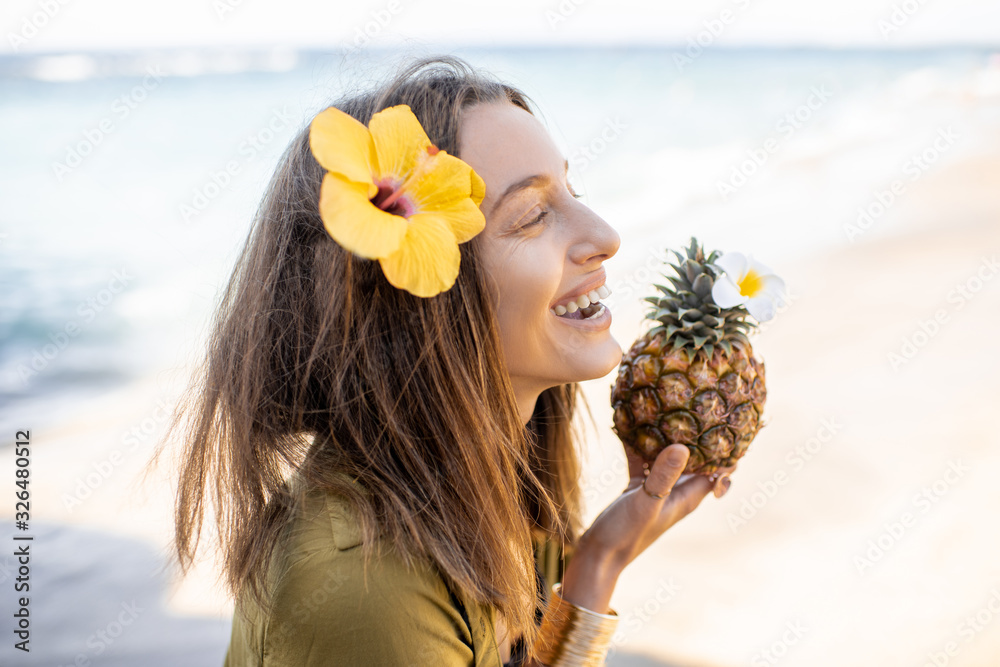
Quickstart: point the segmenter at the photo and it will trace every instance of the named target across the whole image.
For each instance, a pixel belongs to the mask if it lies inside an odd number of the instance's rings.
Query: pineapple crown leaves
[[[654,284],[659,294],[643,299],[652,306],[646,317],[658,324],[649,333],[654,335],[661,331],[673,351],[680,350],[690,362],[699,350],[704,350],[709,357],[718,346],[729,356],[734,342],[749,344],[747,335],[756,325],[746,320],[750,313],[742,306],[721,309],[712,299],[712,289],[717,278],[723,272],[714,262],[722,254],[714,250],[706,257],[702,247],[693,236],[690,245],[685,251],[670,250],[677,258],[676,263],[667,262],[674,275],[662,274],[669,285]]]

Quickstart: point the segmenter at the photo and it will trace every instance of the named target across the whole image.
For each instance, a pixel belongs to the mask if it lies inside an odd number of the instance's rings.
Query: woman
[[[192,402],[176,511],[177,552],[183,568],[192,563],[208,501],[213,506],[229,586],[238,600],[226,667],[352,665],[601,664],[616,620],[608,601],[625,566],[708,495],[715,481],[697,475],[677,483],[689,453],[683,445],[670,445],[648,469],[631,458],[629,487],[584,532],[580,516],[579,462],[571,427],[579,381],[605,376],[620,362],[621,348],[609,333],[610,313],[600,303],[571,314],[561,307],[588,293],[606,298],[604,262],[619,249],[618,234],[579,200],[566,179],[567,164],[519,91],[476,72],[458,58],[419,60],[378,89],[335,103],[292,141],[273,178],[218,312],[202,383]],[[406,179],[376,179],[393,159],[405,164]],[[465,191],[444,203],[435,183]],[[715,482],[717,496],[726,490],[731,469]],[[408,146],[405,159],[383,147]],[[573,651],[592,655],[573,663]]]

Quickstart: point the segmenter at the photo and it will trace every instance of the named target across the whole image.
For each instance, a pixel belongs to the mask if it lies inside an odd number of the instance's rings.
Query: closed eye
[[[544,209],[539,215],[529,222],[523,225],[522,224],[522,229],[526,227],[540,223],[548,214],[550,212]]]
[[[549,214],[549,210],[543,210],[540,214],[530,221],[520,226],[519,229],[523,229],[541,223],[544,218]],[[583,195],[576,192],[572,185],[567,182],[566,186],[571,195],[572,196],[577,199],[581,199]]]

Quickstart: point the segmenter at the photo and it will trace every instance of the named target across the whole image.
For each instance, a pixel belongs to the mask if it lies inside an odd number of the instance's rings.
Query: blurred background
[[[628,567],[611,602],[623,618],[607,664],[623,666],[852,665],[1000,665],[1000,486],[996,484],[1000,301],[1000,5],[994,2],[732,0],[670,3],[585,0],[460,3],[402,0],[348,3],[181,0],[171,2],[5,0],[0,17],[0,486],[0,637],[0,663],[7,665],[221,665],[233,613],[209,557],[183,582],[168,565],[172,492],[170,469],[140,476],[202,351],[209,318],[278,157],[294,133],[339,95],[378,79],[412,56],[457,54],[528,92],[571,164],[570,178],[586,202],[621,232],[622,250],[607,264],[616,339],[626,348],[643,329],[641,297],[650,293],[667,253],[695,235],[709,247],[752,254],[786,278],[790,299],[753,341],[768,370],[767,421],[723,499],[707,501]],[[624,488],[628,474],[607,403],[613,374],[585,385],[595,422],[587,423],[585,489],[588,517],[594,517]],[[30,655],[12,649],[16,535],[32,535]],[[30,529],[14,529],[15,432],[31,430]]]

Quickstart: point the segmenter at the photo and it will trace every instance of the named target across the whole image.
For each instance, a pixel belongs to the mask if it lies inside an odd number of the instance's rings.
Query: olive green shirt
[[[502,667],[495,633],[496,609],[470,599],[462,591],[450,589],[435,566],[427,565],[409,571],[391,549],[383,550],[386,555],[369,563],[365,585],[359,523],[345,498],[318,490],[311,490],[281,552],[285,564],[276,580],[269,579],[274,608],[267,614],[241,596],[234,613],[232,633],[223,667],[329,667],[338,666],[423,667]],[[561,580],[570,555],[563,553],[559,542],[538,537],[534,541],[539,589],[547,596],[552,585]],[[508,664],[516,664],[517,650]]]

